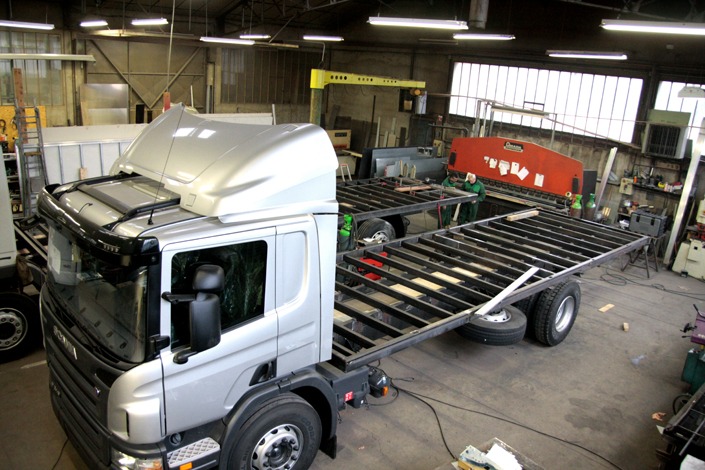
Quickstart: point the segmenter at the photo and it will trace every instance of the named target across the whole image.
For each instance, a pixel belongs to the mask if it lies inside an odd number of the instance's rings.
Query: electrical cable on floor
[[[394,384],[395,380],[399,381],[414,382],[414,377],[394,379],[390,377],[390,381],[391,387],[397,391],[394,397],[391,401],[381,404],[370,404],[370,406],[385,406],[392,403],[398,398],[399,392],[403,392],[427,405],[432,411],[437,421],[440,433],[445,447],[453,459],[457,459],[457,455],[452,452],[448,444],[438,415],[434,407],[423,399],[431,400],[463,411],[477,414],[501,421],[530,431],[580,449],[602,460],[617,469],[622,470],[621,467],[607,458],[584,446],[538,430],[527,425],[522,424],[509,419],[488,413],[463,407],[415,392],[401,388]],[[379,367],[369,366],[379,370],[389,377],[387,373]]]
[[[66,446],[68,443],[68,438],[66,438],[62,446],[59,454],[55,462],[51,468],[51,470],[55,470],[60,461]]]
[[[689,294],[669,289],[661,284],[651,284],[639,282],[628,277],[622,274],[617,274],[608,272],[610,268],[605,268],[605,272],[600,276],[599,280],[615,286],[624,286],[628,284],[633,284],[645,287],[650,287],[667,293],[698,300],[702,300],[705,299],[705,294]]]
[[[555,440],[578,448],[602,460],[617,469],[622,470],[620,466],[603,456],[588,448],[581,445],[541,431],[532,427],[516,422],[512,420],[476,410],[466,408],[446,402],[442,400],[407,390],[399,388],[399,390],[404,392],[417,399],[421,400],[423,398],[437,402],[453,408],[468,412],[477,414],[501,421],[530,431]],[[431,405],[427,403],[427,405],[433,409]],[[448,448],[447,443],[445,448]],[[436,413],[434,409],[434,414]]]
[[[434,415],[436,419],[443,443],[446,449],[450,455],[453,460],[457,460],[457,455],[452,452],[448,444],[445,436],[440,418],[434,407],[429,403],[418,396],[414,393],[404,389],[402,389],[394,385],[393,386],[393,379],[391,382],[393,387],[397,389],[398,391],[402,391],[406,393],[410,396],[414,398],[423,403],[430,408]]]
[[[413,393],[403,389],[394,384],[394,380],[412,382],[414,381],[414,377],[392,379],[390,376],[390,389],[395,391],[392,400],[384,403],[376,404],[369,403],[370,406],[386,406],[394,402],[398,398],[400,390],[421,402],[430,408],[436,419],[443,443],[448,452],[453,460],[457,460],[457,455],[452,452],[449,446],[442,427],[439,416],[431,404],[420,398]],[[385,376],[389,377],[389,375],[382,369],[378,367],[370,366],[370,368],[380,370]]]

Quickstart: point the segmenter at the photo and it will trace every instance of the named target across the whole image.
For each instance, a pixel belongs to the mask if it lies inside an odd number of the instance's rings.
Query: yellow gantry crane
[[[394,87],[413,89],[412,94],[419,95],[421,89],[425,88],[425,81],[403,80],[393,78],[340,72],[328,71],[320,69],[312,69],[311,74],[311,92],[310,123],[320,125],[323,89],[330,84],[358,85]]]

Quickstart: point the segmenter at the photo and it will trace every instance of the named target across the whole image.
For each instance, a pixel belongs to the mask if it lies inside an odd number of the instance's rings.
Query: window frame
[[[517,108],[532,109],[549,113],[549,119],[495,111],[493,121],[497,122],[582,135],[591,135],[617,141],[632,142],[645,80],[637,77],[588,73],[549,68],[501,65],[473,62],[455,61],[451,78],[451,96],[448,107],[448,113],[476,119],[479,102],[495,103]],[[624,107],[619,107],[619,91],[623,91],[626,83],[628,93],[627,102]],[[610,99],[605,99],[605,90],[612,91]]]
[[[311,70],[318,67],[320,56],[314,52],[281,50],[275,49],[271,50],[222,48],[221,63],[220,99],[223,104],[257,104],[308,105],[310,101],[310,82]]]
[[[705,84],[701,84],[666,80],[659,80],[654,100],[653,109],[668,111],[686,112],[690,113],[689,129],[687,138],[697,142],[700,131],[701,124],[705,118],[705,106],[700,99],[692,98],[681,98],[677,95],[683,87],[690,86],[704,88]]]
[[[0,60],[0,105],[7,105],[14,106],[15,95],[13,69],[18,68],[22,70],[22,76],[24,97],[26,102],[36,102],[48,106],[65,106],[64,79],[64,70],[61,60],[7,59],[9,60]],[[62,54],[63,50],[61,34],[37,32],[0,30],[0,52],[7,53],[49,53]]]
[[[245,320],[228,325],[221,325],[221,334],[235,330],[265,317],[276,314],[275,301],[275,289],[267,287],[274,285],[275,267],[275,244],[274,229],[265,229],[247,233],[245,237],[241,234],[212,237],[193,241],[170,244],[164,248],[162,260],[162,292],[172,292],[172,268],[175,257],[180,253],[191,252],[198,250],[219,249],[223,247],[248,243],[262,242],[266,244],[265,253],[266,257],[262,299],[263,311]],[[171,350],[175,351],[189,346],[190,341],[178,341],[173,335],[173,324],[172,315],[175,306],[163,299],[161,315],[161,328],[162,334],[171,338]],[[188,306],[185,313],[188,318]]]

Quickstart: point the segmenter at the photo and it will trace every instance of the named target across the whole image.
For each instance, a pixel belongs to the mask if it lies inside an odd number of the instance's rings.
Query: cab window
[[[223,268],[225,275],[225,286],[223,292],[218,293],[221,301],[221,327],[223,331],[237,326],[263,315],[264,308],[267,250],[267,243],[262,240],[256,241],[182,252],[176,254],[172,259],[171,274],[171,292],[175,294],[193,294],[192,284],[195,271],[198,266],[205,264],[214,264]],[[172,305],[171,317],[172,335],[172,348],[189,344],[189,306],[187,302]]]

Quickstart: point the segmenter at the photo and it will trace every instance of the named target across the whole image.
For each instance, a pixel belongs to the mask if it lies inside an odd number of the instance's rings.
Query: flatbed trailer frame
[[[538,271],[497,305],[498,309],[555,286],[570,277],[622,255],[641,248],[649,242],[649,237],[624,230],[574,218],[551,211],[532,209],[479,221],[471,224],[435,231],[337,255],[334,338],[332,364],[344,371],[350,371],[463,325],[478,317],[478,310],[533,266],[539,267]]]
[[[28,260],[43,268],[46,267],[47,259],[48,230],[46,226],[40,223],[33,223],[29,225],[23,220],[14,220],[14,226],[18,255],[24,256]]]
[[[472,201],[477,198],[477,194],[463,191],[434,184],[427,184],[421,181],[407,178],[397,178],[385,177],[341,182],[337,184],[336,197],[339,203],[339,212],[352,214],[358,222],[374,218],[385,218],[391,216],[401,216]]]

